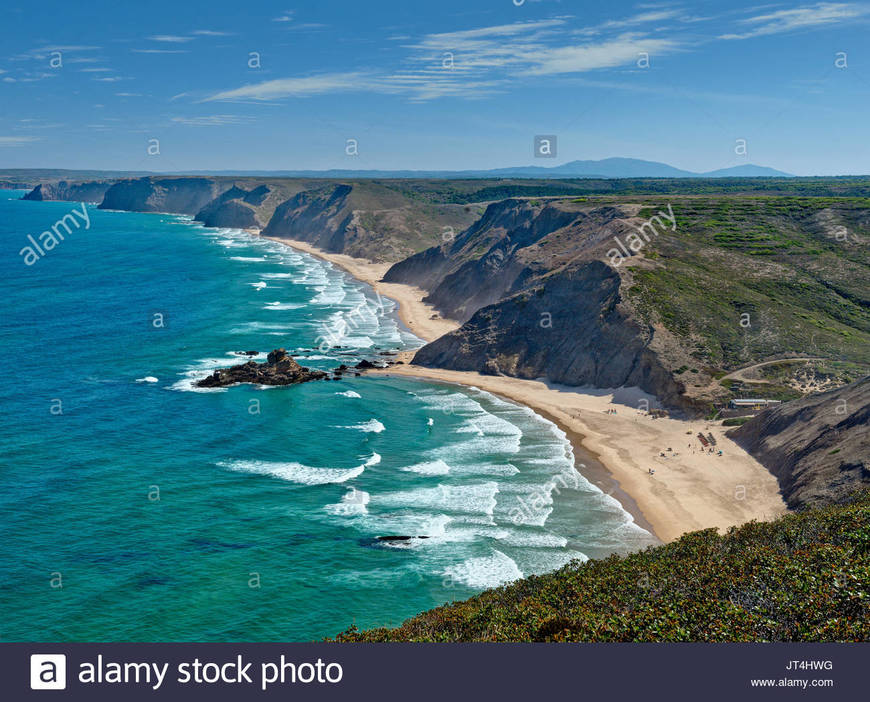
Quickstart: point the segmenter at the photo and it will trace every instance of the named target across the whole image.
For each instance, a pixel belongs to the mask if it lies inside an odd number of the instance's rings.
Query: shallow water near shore
[[[0,329],[2,348],[14,371],[0,387],[5,444],[0,466],[3,547],[0,551],[0,609],[5,640],[307,640],[330,636],[350,626],[394,625],[423,610],[529,574],[550,571],[573,559],[595,558],[656,543],[619,505],[576,472],[570,444],[558,427],[529,410],[476,389],[406,379],[362,376],[280,388],[236,387],[202,392],[193,383],[217,367],[241,362],[235,352],[285,348],[304,365],[324,370],[422,344],[398,323],[393,304],[326,262],[240,231],[208,229],[182,216],[101,211],[89,205],[90,228],[74,231],[30,267],[17,251],[77,206],[74,202],[20,202],[21,191],[0,191],[1,283],[5,304]],[[383,543],[378,536],[413,537]]]

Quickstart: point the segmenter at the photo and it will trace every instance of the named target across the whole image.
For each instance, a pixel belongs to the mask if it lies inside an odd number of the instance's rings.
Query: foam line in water
[[[447,568],[443,571],[443,575],[453,581],[471,588],[482,589],[496,587],[524,577],[514,560],[499,550],[492,549],[490,555],[486,556],[469,558],[461,563]]]
[[[322,468],[309,466],[295,462],[275,462],[251,460],[238,460],[227,462],[220,462],[216,465],[235,471],[276,477],[286,481],[304,485],[318,485],[338,483],[342,483],[359,476],[364,472],[366,465],[362,465],[349,469]]]
[[[424,462],[402,467],[400,470],[407,472],[411,472],[423,475],[447,475],[450,471],[450,466],[442,460],[436,460],[434,461]]]
[[[378,419],[372,419],[366,422],[354,425],[335,426],[338,428],[350,429],[367,433],[380,433],[385,431],[385,427]]]

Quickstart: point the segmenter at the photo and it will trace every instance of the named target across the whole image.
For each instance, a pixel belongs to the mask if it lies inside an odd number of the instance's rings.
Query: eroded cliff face
[[[730,436],[751,453],[777,477],[782,492],[790,508],[816,507],[841,501],[853,491],[870,485],[870,375],[860,380],[840,388],[802,398],[765,410],[742,426],[729,432]]]
[[[666,406],[694,411],[697,407],[683,395],[684,388],[671,374],[651,345],[654,330],[639,323],[622,303],[620,295],[621,277],[604,262],[593,260],[546,276],[536,285],[496,303],[477,310],[461,328],[421,348],[412,360],[415,364],[532,379],[544,378],[559,384],[608,388],[637,386],[658,397]]]
[[[609,265],[605,253],[615,237],[637,229],[637,206],[593,206],[582,202],[509,200],[490,205],[481,219],[452,242],[427,250],[393,266],[384,279],[420,286],[431,291],[426,300],[443,314],[464,322],[462,328],[423,347],[412,362],[423,365],[534,379],[542,377],[559,384],[608,388],[634,385],[658,397],[666,406],[696,414],[708,408],[710,397],[686,396],[686,388],[671,371],[686,361],[665,329],[644,323],[623,293],[632,280],[626,271]]]
[[[99,208],[141,212],[160,212],[195,215],[205,206],[230,186],[211,178],[191,177],[170,177],[166,178],[147,177],[120,181],[107,189]]]
[[[265,226],[264,217],[257,209],[264,202],[271,192],[270,187],[263,185],[249,191],[234,185],[210,202],[196,214],[195,219],[210,227],[239,228],[243,229],[254,228],[260,229]]]
[[[401,230],[401,213],[390,209],[382,209],[377,212],[385,219],[379,227],[368,228],[362,222],[370,212],[361,208],[354,200],[354,186],[349,184],[331,184],[322,188],[301,192],[277,207],[268,225],[263,231],[264,235],[305,241],[328,252],[345,254],[375,261],[389,261],[398,259],[409,253],[406,243],[395,237],[395,232]]]
[[[480,219],[451,242],[429,249],[396,264],[384,275],[387,281],[411,284],[430,291],[426,300],[446,316],[463,321],[470,319],[474,312],[522,289],[540,277],[582,256],[592,261],[604,240],[625,228],[633,208],[614,207],[582,208],[562,202],[531,202],[527,200],[510,199],[490,205]]]
[[[21,199],[39,201],[48,201],[52,200],[89,202],[101,202],[105,194],[113,183],[109,181],[95,181],[76,183],[65,181],[60,181],[55,183],[46,183],[35,186],[32,191],[27,194]]]

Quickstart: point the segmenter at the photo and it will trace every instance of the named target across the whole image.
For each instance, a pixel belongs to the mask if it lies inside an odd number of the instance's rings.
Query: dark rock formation
[[[146,177],[142,178],[122,180],[109,187],[100,206],[101,209],[109,209],[144,212],[162,212],[195,215],[208,203],[215,199],[227,186],[214,178],[192,177]]]
[[[250,383],[266,385],[289,385],[328,378],[328,374],[322,371],[311,370],[301,366],[283,349],[276,349],[269,353],[265,363],[259,363],[252,361],[228,368],[218,369],[211,375],[198,382],[197,387],[223,387],[240,383]]]
[[[245,229],[252,228],[262,228],[264,224],[257,212],[256,208],[267,198],[271,191],[268,186],[263,185],[249,191],[234,185],[206,205],[196,214],[195,219],[210,227],[220,227]]]
[[[686,408],[681,386],[662,365],[648,344],[653,332],[628,316],[620,304],[620,276],[604,262],[593,261],[548,278],[537,287],[478,310],[466,324],[419,349],[412,362],[419,365],[513,376],[530,379],[545,377],[556,383],[602,387],[637,386],[657,396],[668,405]]]
[[[777,477],[784,497],[790,508],[816,507],[840,502],[853,491],[870,485],[870,375],[860,380],[840,388],[794,400],[765,410],[739,428],[729,431],[728,435],[751,453]]]
[[[22,199],[26,200],[45,201],[53,200],[81,202],[102,202],[105,194],[112,185],[112,181],[95,181],[76,183],[65,181],[60,181],[53,183],[45,183],[37,185],[33,190],[25,195]]]

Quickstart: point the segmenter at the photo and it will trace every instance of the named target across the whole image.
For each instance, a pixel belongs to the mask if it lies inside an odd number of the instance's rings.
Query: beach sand
[[[774,476],[723,433],[725,429],[716,422],[655,418],[637,409],[639,400],[646,398],[654,408],[654,398],[635,388],[608,390],[560,386],[543,381],[430,368],[409,365],[414,353],[406,352],[396,358],[405,362],[376,373],[473,386],[527,406],[560,426],[574,446],[582,474],[617,498],[643,528],[651,529],[660,540],[670,542],[686,532],[712,527],[723,529],[752,520],[768,520],[787,511]],[[411,331],[428,342],[459,327],[458,322],[441,318],[431,307],[421,301],[427,292],[412,286],[380,282],[390,264],[380,264],[344,255],[327,253],[303,242],[274,238],[274,240],[329,261],[399,303],[398,315]],[[717,443],[713,455],[702,450],[697,433],[712,433]],[[609,472],[611,480],[602,480],[597,460]]]

